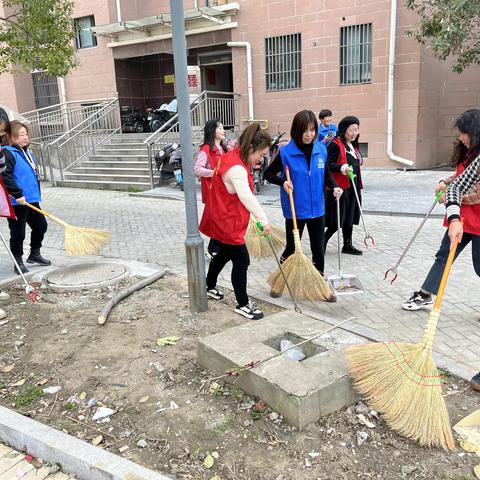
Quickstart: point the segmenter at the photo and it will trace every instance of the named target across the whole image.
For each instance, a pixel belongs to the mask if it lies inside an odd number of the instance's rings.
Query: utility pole
[[[171,21],[172,27],[175,80],[180,128],[180,136],[184,182],[187,234],[185,242],[190,308],[192,312],[202,312],[208,309],[206,293],[205,264],[203,241],[198,230],[198,218],[196,192],[194,172],[193,150],[187,72],[187,55],[184,19],[183,0],[170,0]]]

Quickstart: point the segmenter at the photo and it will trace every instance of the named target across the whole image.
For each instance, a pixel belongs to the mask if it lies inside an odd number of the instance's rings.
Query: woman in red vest
[[[251,213],[263,226],[265,236],[272,232],[266,215],[253,193],[253,181],[251,167],[259,164],[264,156],[268,153],[271,142],[269,134],[261,129],[259,123],[253,123],[241,135],[238,147],[224,155],[217,165],[211,178],[211,186],[199,228],[202,233],[218,241],[219,250],[210,263],[206,280],[208,297],[219,300],[225,295],[216,288],[218,276],[228,262],[232,262],[231,279],[237,302],[235,312],[249,319],[256,320],[263,318],[263,314],[247,296],[247,272],[250,261],[244,238]]]
[[[340,218],[343,237],[343,243],[342,254],[360,255],[364,253],[352,245],[353,225],[359,225],[360,211],[353,188],[351,187],[348,172],[352,170],[356,177],[354,181],[361,203],[361,190],[363,186],[361,178],[361,167],[363,160],[359,151],[359,119],[354,116],[347,116],[340,121],[336,137],[328,147],[327,154],[327,163],[334,180],[343,191],[340,201],[341,218]],[[325,233],[325,250],[329,239],[337,232],[337,202],[333,190],[327,190],[326,199],[326,213],[325,222],[327,229]]]
[[[204,127],[204,140],[197,155],[194,167],[194,171],[197,177],[200,178],[201,184],[202,201],[205,205],[214,171],[219,161],[227,150],[225,142],[225,133],[223,125],[219,119],[215,118],[207,121]],[[218,252],[219,246],[215,239],[211,239],[207,248],[208,253],[213,257]]]

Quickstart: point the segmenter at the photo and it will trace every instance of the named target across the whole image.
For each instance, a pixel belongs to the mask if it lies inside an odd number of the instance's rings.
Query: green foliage
[[[38,387],[28,384],[21,389],[17,395],[14,395],[13,399],[14,403],[18,406],[28,406],[34,404],[43,394],[43,389]]]
[[[0,73],[11,70],[17,65],[26,71],[39,70],[46,71],[55,76],[64,76],[77,65],[76,53],[73,41],[76,35],[72,18],[73,4],[72,0],[3,0],[4,13],[0,20]]]
[[[429,47],[438,59],[445,60],[452,55],[456,57],[453,72],[461,73],[469,65],[480,63],[480,2],[476,0],[407,0],[407,7],[419,15],[420,19],[419,23],[407,33]]]

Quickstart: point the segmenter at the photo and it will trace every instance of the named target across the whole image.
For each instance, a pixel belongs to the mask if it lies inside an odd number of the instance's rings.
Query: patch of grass
[[[30,384],[26,384],[19,392],[18,394],[13,396],[13,400],[16,405],[25,407],[33,404],[37,402],[43,395],[43,389],[39,387]]]
[[[5,384],[0,382],[0,390],[7,388],[6,387],[6,385]]]
[[[3,347],[0,346],[0,356],[5,355],[3,354],[7,353],[7,349]]]
[[[127,190],[127,192],[136,193],[142,191],[138,188],[134,187],[128,187]]]
[[[78,405],[73,403],[68,402],[64,404],[64,408],[69,411],[76,411],[78,407]]]
[[[225,434],[229,427],[231,426],[232,420],[231,418],[227,418],[227,419],[223,421],[223,422],[216,426],[214,430],[216,434]]]

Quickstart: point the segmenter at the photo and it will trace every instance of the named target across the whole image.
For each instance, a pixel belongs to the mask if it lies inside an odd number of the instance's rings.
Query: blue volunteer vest
[[[308,162],[305,156],[298,148],[292,139],[286,146],[280,149],[283,166],[282,178],[286,179],[285,167],[288,165],[290,172],[291,180],[294,187],[293,194],[296,215],[297,219],[309,219],[324,216],[325,212],[324,189],[324,178],[326,158],[327,153],[324,145],[315,140],[312,152],[309,170],[308,166]],[[281,192],[281,203],[284,217],[288,219],[292,219],[292,214],[288,195],[282,187]]]
[[[13,178],[15,182],[22,190],[25,198],[27,202],[32,203],[41,202],[40,186],[36,174],[21,150],[15,147],[9,146],[4,146],[3,149],[10,151],[15,159],[15,165],[13,171]],[[11,205],[15,206],[19,204],[11,197]],[[36,160],[31,150],[28,151],[36,164]]]

